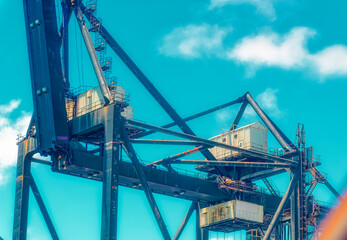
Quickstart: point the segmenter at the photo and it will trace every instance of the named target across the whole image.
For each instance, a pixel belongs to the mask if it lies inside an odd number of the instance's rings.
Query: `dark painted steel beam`
[[[121,126],[121,136],[123,140],[124,146],[127,150],[128,156],[131,160],[134,166],[137,175],[140,180],[141,184],[153,212],[163,237],[165,240],[169,240],[171,239],[168,231],[164,221],[155,200],[152,192],[148,184],[146,176],[144,172],[134,149],[130,141],[127,130],[124,126]]]
[[[313,177],[317,178],[317,181],[321,182],[326,185],[326,186],[334,195],[337,199],[338,198],[341,202],[343,199],[339,193],[336,190],[327,180],[318,170],[317,168],[313,168],[309,170],[309,171]]]
[[[119,166],[121,146],[120,145],[120,131],[121,119],[120,106],[112,104],[108,108],[107,115],[107,119],[105,123],[105,138],[103,162],[103,184],[102,207],[101,239],[104,240],[110,240],[108,239],[117,240],[117,225],[118,203],[119,177]]]
[[[62,63],[63,78],[65,86],[65,91],[68,91],[70,87],[69,74],[69,50],[68,37],[69,27],[68,29],[69,24],[69,20],[71,16],[71,11],[69,7],[65,4],[62,4],[62,11],[63,9],[62,19],[61,37],[62,45],[62,59],[63,65]]]
[[[208,205],[203,203],[197,202],[196,207],[196,240],[208,240],[209,238],[209,231],[204,229],[200,227],[200,210]]]
[[[257,172],[246,175],[241,177],[240,180],[247,180],[254,181],[259,180],[265,177],[270,177],[277,174],[286,172],[287,171],[283,168],[275,168],[273,169],[269,169],[261,171],[257,171]]]
[[[198,118],[216,111],[220,110],[238,103],[241,103],[243,98],[241,97],[235,100],[218,106],[193,115],[182,119],[186,122]],[[143,132],[135,135],[136,138],[141,138],[149,135],[155,133],[155,131],[149,130],[150,131]],[[172,122],[172,123],[161,126],[164,128],[168,128],[178,125],[174,122]]]
[[[173,161],[172,160],[172,164],[203,164],[211,166],[219,166],[238,167],[261,168],[272,168],[276,167],[287,168],[292,166],[289,164],[280,163],[276,163],[270,162],[272,163],[256,162],[245,162],[225,161],[221,161],[201,160],[191,160],[177,159]]]
[[[39,163],[45,165],[52,166],[53,162],[52,164],[52,161],[42,159],[36,158],[33,157],[32,160],[32,162],[37,163]]]
[[[130,139],[131,144],[132,143],[141,144],[155,144],[172,145],[201,145],[204,144],[198,141],[188,141],[172,140],[154,139]]]
[[[15,195],[15,200],[13,226],[13,240],[25,240],[27,235],[28,208],[29,206],[29,190],[31,178],[30,170],[31,166],[31,158],[36,152],[37,147],[36,142],[33,138],[29,138],[22,141],[18,143],[17,168],[16,186]]]
[[[153,130],[159,132],[191,140],[201,142],[207,145],[217,146],[218,147],[235,151],[243,153],[247,155],[256,157],[269,160],[272,161],[276,161],[296,165],[297,163],[298,162],[287,159],[265,153],[260,152],[236,147],[226,144],[202,138],[196,136],[167,129],[132,120],[129,119],[127,120],[128,124],[136,126]],[[216,160],[214,157],[210,159],[212,160]]]
[[[178,240],[180,237],[184,229],[190,218],[192,214],[196,209],[197,202],[192,202],[192,203],[187,212],[181,223],[172,240]]]
[[[162,164],[166,164],[171,162],[176,159],[193,154],[194,154],[198,152],[203,148],[205,147],[201,146],[186,151],[175,155],[171,156],[168,157],[151,163],[146,165],[147,166],[157,166]]]
[[[236,129],[241,119],[248,104],[248,101],[247,100],[243,100],[241,105],[233,122],[230,128],[230,130],[232,130]]]
[[[27,37],[32,89],[34,110],[36,125],[36,136],[38,144],[38,151],[43,155],[48,154],[53,150],[66,147],[68,142],[69,132],[68,132],[66,111],[64,95],[64,85],[62,73],[60,46],[61,48],[60,39],[58,34],[56,13],[54,0],[42,0],[32,1],[24,0],[24,6],[25,18]]]
[[[271,236],[273,230],[277,225],[277,224],[279,221],[282,214],[283,210],[286,205],[296,186],[300,176],[300,172],[298,171],[296,171],[296,172],[291,180],[291,181],[279,205],[271,221],[265,234],[265,235],[262,240],[269,240]]]
[[[114,101],[113,100],[110,93],[101,65],[97,56],[97,54],[89,33],[89,31],[86,24],[83,16],[82,11],[77,5],[74,9],[75,11],[76,18],[84,40],[90,59],[97,78],[100,88],[104,98],[110,102]]]
[[[30,186],[31,188],[38,205],[43,217],[47,227],[53,240],[59,240],[59,238],[55,229],[52,221],[50,217],[46,207],[41,196],[37,186],[32,175],[30,173]]]
[[[279,143],[285,151],[289,151],[291,150],[289,146],[278,131],[277,130],[267,116],[259,106],[254,100],[249,93],[246,93],[245,97],[246,97],[249,103],[252,107],[254,110],[262,120],[267,127]]]
[[[99,30],[99,34],[105,39],[108,44],[123,62],[134,75],[158,103],[177,125],[183,132],[192,135],[196,135],[185,122],[178,114],[175,110],[167,101],[163,96],[155,87],[140,69],[127,54],[118,43],[104,27],[94,15],[88,11],[85,11],[86,9],[81,2],[80,5],[82,11],[90,23],[93,22],[100,24]],[[207,159],[215,159],[208,149],[206,149],[201,152]]]

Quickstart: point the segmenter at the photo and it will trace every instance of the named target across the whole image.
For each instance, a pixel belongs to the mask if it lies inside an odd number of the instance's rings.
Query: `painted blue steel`
[[[162,95],[133,61],[110,34],[102,25],[98,20],[93,14],[86,10],[82,3],[80,3],[80,7],[82,11],[88,20],[90,22],[94,22],[100,24],[99,32],[101,36],[105,39],[108,44],[114,51],[123,62],[141,83],[153,97],[167,113],[184,133],[190,134],[195,136],[195,134],[185,122],[178,114]],[[215,158],[208,149],[200,151],[207,159],[215,160]],[[227,174],[225,170],[224,169],[224,174]]]
[[[235,100],[218,106],[193,115],[185,118],[183,118],[183,121],[187,122],[198,118],[216,111],[220,110],[238,103],[241,103],[243,98],[241,97]],[[149,135],[155,133],[155,131],[150,131],[143,132],[135,135],[134,138],[141,138]],[[164,128],[169,128],[177,125],[177,123],[176,122],[172,122],[172,123],[161,126]]]
[[[180,237],[183,231],[191,216],[196,209],[197,208],[197,204],[196,202],[192,202],[191,205],[188,210],[180,225],[173,238],[171,239],[174,240],[178,240]]]
[[[300,171],[296,170],[295,174],[294,174],[288,187],[274,215],[262,240],[269,240],[271,236],[272,230],[273,232],[274,227],[276,227],[278,223],[283,210],[292,194],[295,189],[296,186],[300,177]]]
[[[248,102],[245,98],[242,102],[240,107],[230,128],[230,130],[232,130],[236,129],[242,116],[243,116],[243,114],[248,104]]]
[[[171,238],[168,231],[164,221],[157,205],[151,189],[149,186],[147,179],[141,164],[133,147],[130,141],[127,130],[124,125],[120,127],[121,131],[121,135],[123,142],[124,145],[127,150],[128,157],[131,159],[135,169],[137,175],[140,180],[141,184],[154,215],[158,224],[164,240],[170,240]]]
[[[104,146],[103,169],[103,180],[102,211],[101,234],[101,240],[110,240],[108,239],[117,240],[117,224],[118,202],[119,176],[119,167],[120,155],[121,147],[119,142],[120,140],[120,126],[121,122],[120,107],[121,106],[112,104],[113,105],[108,106],[107,114],[105,124],[105,142]]]
[[[59,240],[59,238],[55,229],[52,221],[47,210],[37,186],[32,175],[30,175],[30,186],[32,190],[34,196],[36,200],[41,212],[44,219],[47,227],[53,240]]]
[[[60,50],[60,39],[58,34],[54,0],[40,0],[34,1],[24,0],[24,6],[30,67],[33,98],[36,127],[36,136],[38,143],[38,149],[41,154],[46,155],[57,148],[66,144],[68,140],[68,135],[67,120],[64,95],[64,86],[61,63]]]

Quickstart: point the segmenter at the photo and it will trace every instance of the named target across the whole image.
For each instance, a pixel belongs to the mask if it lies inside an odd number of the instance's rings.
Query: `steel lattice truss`
[[[49,165],[56,172],[102,181],[103,185],[101,239],[116,239],[117,235],[118,187],[124,186],[142,189],[147,198],[164,239],[178,239],[193,212],[211,204],[231,200],[237,195],[243,199],[254,202],[263,202],[266,215],[265,224],[253,225],[246,223],[238,223],[223,229],[257,229],[262,238],[267,240],[274,234],[281,239],[307,239],[314,233],[308,231],[308,226],[316,227],[319,220],[328,209],[321,208],[319,214],[314,216],[307,209],[313,189],[318,182],[323,183],[339,198],[341,197],[316,168],[315,164],[309,161],[309,149],[305,148],[303,127],[298,130],[298,141],[296,146],[264,112],[248,92],[235,100],[185,118],[181,117],[132,60],[94,15],[95,10],[93,5],[86,7],[80,0],[62,1],[63,18],[61,28],[57,28],[54,0],[24,0],[26,22],[34,104],[34,114],[27,134],[19,143],[13,235],[13,239],[26,239],[29,191],[31,187],[53,240],[59,238],[30,171],[31,162]],[[236,104],[241,104],[230,129],[236,129],[247,106],[250,105],[284,150],[284,154],[276,155],[242,148],[198,137],[186,122]],[[100,45],[95,47],[88,32],[97,32],[108,45],[112,49],[169,116],[173,122],[160,127],[123,117],[122,113],[127,106],[126,102],[112,100],[110,89],[105,79],[106,68],[97,56],[97,51],[104,48]],[[73,12],[77,20],[97,77],[106,104],[95,110],[67,121],[65,100],[71,96],[68,74],[69,70],[68,55],[68,24]],[[154,197],[153,192],[191,200],[192,204],[173,238],[171,238]],[[133,144],[152,144],[193,146],[190,150],[143,165],[134,149]],[[239,176],[237,180],[251,182],[262,178],[272,194],[256,194],[247,188],[237,191],[238,187],[221,189],[224,179],[231,179],[230,168],[237,169]],[[284,197],[280,197],[267,177],[289,171],[291,180]],[[174,170],[172,164],[188,164],[197,165],[197,169],[205,169],[209,174],[207,179],[184,175]],[[229,158],[216,159],[210,151],[211,147],[216,147],[239,152],[242,158],[236,159]],[[208,228],[201,228],[197,213],[196,239],[208,240]],[[206,160],[185,160],[181,158],[199,152],[204,156]],[[158,132],[169,135],[171,140],[144,138]],[[308,171],[314,179],[306,191],[305,177]],[[51,161],[33,158],[35,153],[51,157]],[[132,162],[122,161],[121,153],[125,151]],[[85,18],[90,22],[92,30],[87,28]],[[174,126],[178,126],[181,131],[169,130]],[[87,144],[91,144],[94,149],[88,149]],[[157,167],[164,166],[166,171]],[[172,141],[172,135],[178,138]]]

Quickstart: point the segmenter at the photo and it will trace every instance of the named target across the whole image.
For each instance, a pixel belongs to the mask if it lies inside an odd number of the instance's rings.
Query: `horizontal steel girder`
[[[298,164],[297,163],[296,161],[291,160],[268,154],[252,150],[248,150],[241,148],[235,147],[231,145],[226,144],[202,138],[192,135],[175,131],[155,126],[140,122],[128,119],[128,121],[127,119],[128,124],[136,126],[153,130],[159,132],[179,137],[195,141],[198,141],[206,144],[207,145],[217,146],[218,147],[235,151],[246,154],[247,155],[269,160],[271,161],[275,161],[282,162],[294,165]]]
[[[172,164],[203,164],[213,166],[223,166],[242,167],[262,168],[273,168],[275,167],[288,168],[292,166],[289,164],[280,163],[276,163],[270,162],[272,163],[256,162],[245,162],[225,161],[221,161],[201,160],[185,160],[177,159],[172,162]]]

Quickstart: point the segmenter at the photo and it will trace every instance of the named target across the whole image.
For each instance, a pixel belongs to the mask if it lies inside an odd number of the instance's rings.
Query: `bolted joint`
[[[33,29],[35,28],[41,24],[39,20],[37,18],[35,21],[30,23],[30,28]]]

